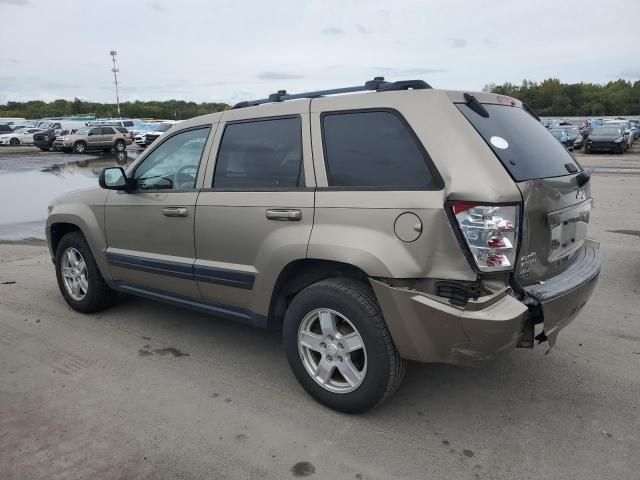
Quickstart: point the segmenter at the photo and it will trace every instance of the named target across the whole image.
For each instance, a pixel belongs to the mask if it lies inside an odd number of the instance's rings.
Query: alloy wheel
[[[298,332],[298,350],[303,364],[308,374],[323,388],[334,393],[348,393],[357,389],[362,383],[366,375],[367,363],[366,349],[362,337],[353,324],[343,315],[333,310],[322,308],[311,311],[306,315],[300,324]]]
[[[73,247],[69,247],[63,253],[61,261],[61,273],[66,291],[73,300],[81,301],[86,297],[88,290],[87,265],[81,253]]]

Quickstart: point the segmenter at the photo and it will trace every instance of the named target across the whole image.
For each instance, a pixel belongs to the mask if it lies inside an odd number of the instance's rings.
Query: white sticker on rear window
[[[507,149],[509,146],[508,142],[503,138],[498,136],[492,136],[490,139],[491,144],[495,147],[501,149]]]

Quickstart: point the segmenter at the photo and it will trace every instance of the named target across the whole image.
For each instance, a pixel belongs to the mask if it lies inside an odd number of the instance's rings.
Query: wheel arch
[[[274,286],[269,307],[269,317],[276,327],[281,327],[286,309],[294,296],[305,288],[319,281],[331,278],[341,277],[354,279],[369,285],[369,275],[360,268],[352,264],[329,260],[306,258],[293,261],[286,265],[280,272]]]
[[[75,206],[81,211],[71,212],[61,212],[53,213],[48,217],[46,231],[47,241],[52,260],[55,260],[56,250],[61,239],[67,234],[75,231],[79,231],[85,239],[89,247],[102,276],[106,279],[110,279],[111,277],[105,254],[106,246],[106,241],[103,232],[103,226],[90,207],[82,205]]]

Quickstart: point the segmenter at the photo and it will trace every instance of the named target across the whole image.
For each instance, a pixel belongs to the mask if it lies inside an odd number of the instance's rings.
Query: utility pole
[[[112,57],[113,66],[112,71],[114,75],[114,80],[116,92],[116,96],[117,108],[118,116],[120,116],[120,105],[119,101],[118,84],[117,74],[119,70],[116,66],[116,59],[117,51],[111,49],[110,54]]]

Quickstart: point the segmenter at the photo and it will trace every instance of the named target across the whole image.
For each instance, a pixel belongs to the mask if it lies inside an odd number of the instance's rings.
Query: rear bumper
[[[559,331],[573,321],[589,299],[597,283],[601,267],[601,257],[598,242],[587,238],[584,246],[579,252],[576,259],[568,268],[558,275],[547,280],[542,283],[524,287],[526,294],[541,307],[544,326],[544,334],[552,347],[555,343]]]
[[[403,358],[421,362],[437,362],[467,364],[490,358],[503,351],[516,346],[523,333],[527,320],[535,322],[542,311],[546,338],[552,346],[555,342],[558,332],[574,319],[590,297],[596,284],[600,268],[600,258],[598,244],[588,240],[578,259],[565,271],[542,284],[525,288],[525,294],[522,300],[517,299],[511,288],[507,287],[493,294],[468,301],[464,307],[453,306],[444,298],[410,289],[393,287],[383,281],[370,279],[371,283],[397,349]]]
[[[464,309],[450,304],[443,298],[409,289],[392,287],[383,282],[371,279],[371,283],[377,297],[396,347],[403,358],[421,362],[437,362],[465,364],[490,358],[496,354],[515,345],[518,341],[528,311],[528,307],[512,296],[510,288],[506,287],[495,294],[468,301]]]

